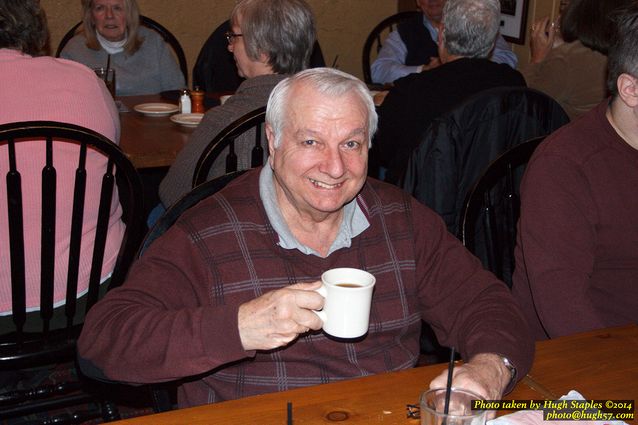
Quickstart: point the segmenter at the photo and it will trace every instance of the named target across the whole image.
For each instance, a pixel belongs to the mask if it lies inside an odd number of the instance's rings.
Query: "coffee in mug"
[[[361,287],[361,285],[353,283],[338,283],[340,284],[336,284],[336,286],[347,288],[356,288]]]
[[[323,285],[317,290],[325,299],[323,310],[316,312],[323,321],[323,329],[327,334],[340,338],[357,338],[366,334],[368,330],[371,301],[374,287],[376,280],[373,275],[363,270],[352,268],[335,268],[324,272],[321,277]]]

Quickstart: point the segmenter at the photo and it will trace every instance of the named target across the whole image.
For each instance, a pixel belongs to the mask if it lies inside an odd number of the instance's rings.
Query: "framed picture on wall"
[[[526,27],[528,4],[528,0],[500,0],[501,6],[501,19],[500,32],[507,41],[514,43],[521,44],[525,44]]]

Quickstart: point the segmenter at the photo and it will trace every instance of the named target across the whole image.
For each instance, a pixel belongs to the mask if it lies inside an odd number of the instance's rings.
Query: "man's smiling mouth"
[[[326,189],[332,189],[341,187],[343,183],[329,184],[322,182],[309,178],[309,179],[315,186]]]

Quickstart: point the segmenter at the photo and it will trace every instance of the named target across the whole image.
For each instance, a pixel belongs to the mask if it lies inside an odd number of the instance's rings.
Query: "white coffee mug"
[[[321,311],[315,311],[323,322],[323,330],[328,334],[340,338],[357,338],[368,332],[370,309],[373,291],[376,280],[373,275],[363,270],[352,268],[335,268],[324,272],[321,277],[323,285],[317,290],[325,299],[324,306]]]

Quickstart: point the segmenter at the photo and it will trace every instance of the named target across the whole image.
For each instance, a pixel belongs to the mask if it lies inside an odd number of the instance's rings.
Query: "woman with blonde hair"
[[[140,25],[139,10],[136,0],[81,0],[83,11],[83,24],[80,32],[68,42],[60,54],[62,58],[70,59],[84,64],[91,68],[106,67],[107,63],[115,70],[116,80],[116,94],[121,95],[129,95],[152,94],[167,90],[179,89],[185,86],[185,81],[177,63],[170,50],[159,34],[152,30]]]

